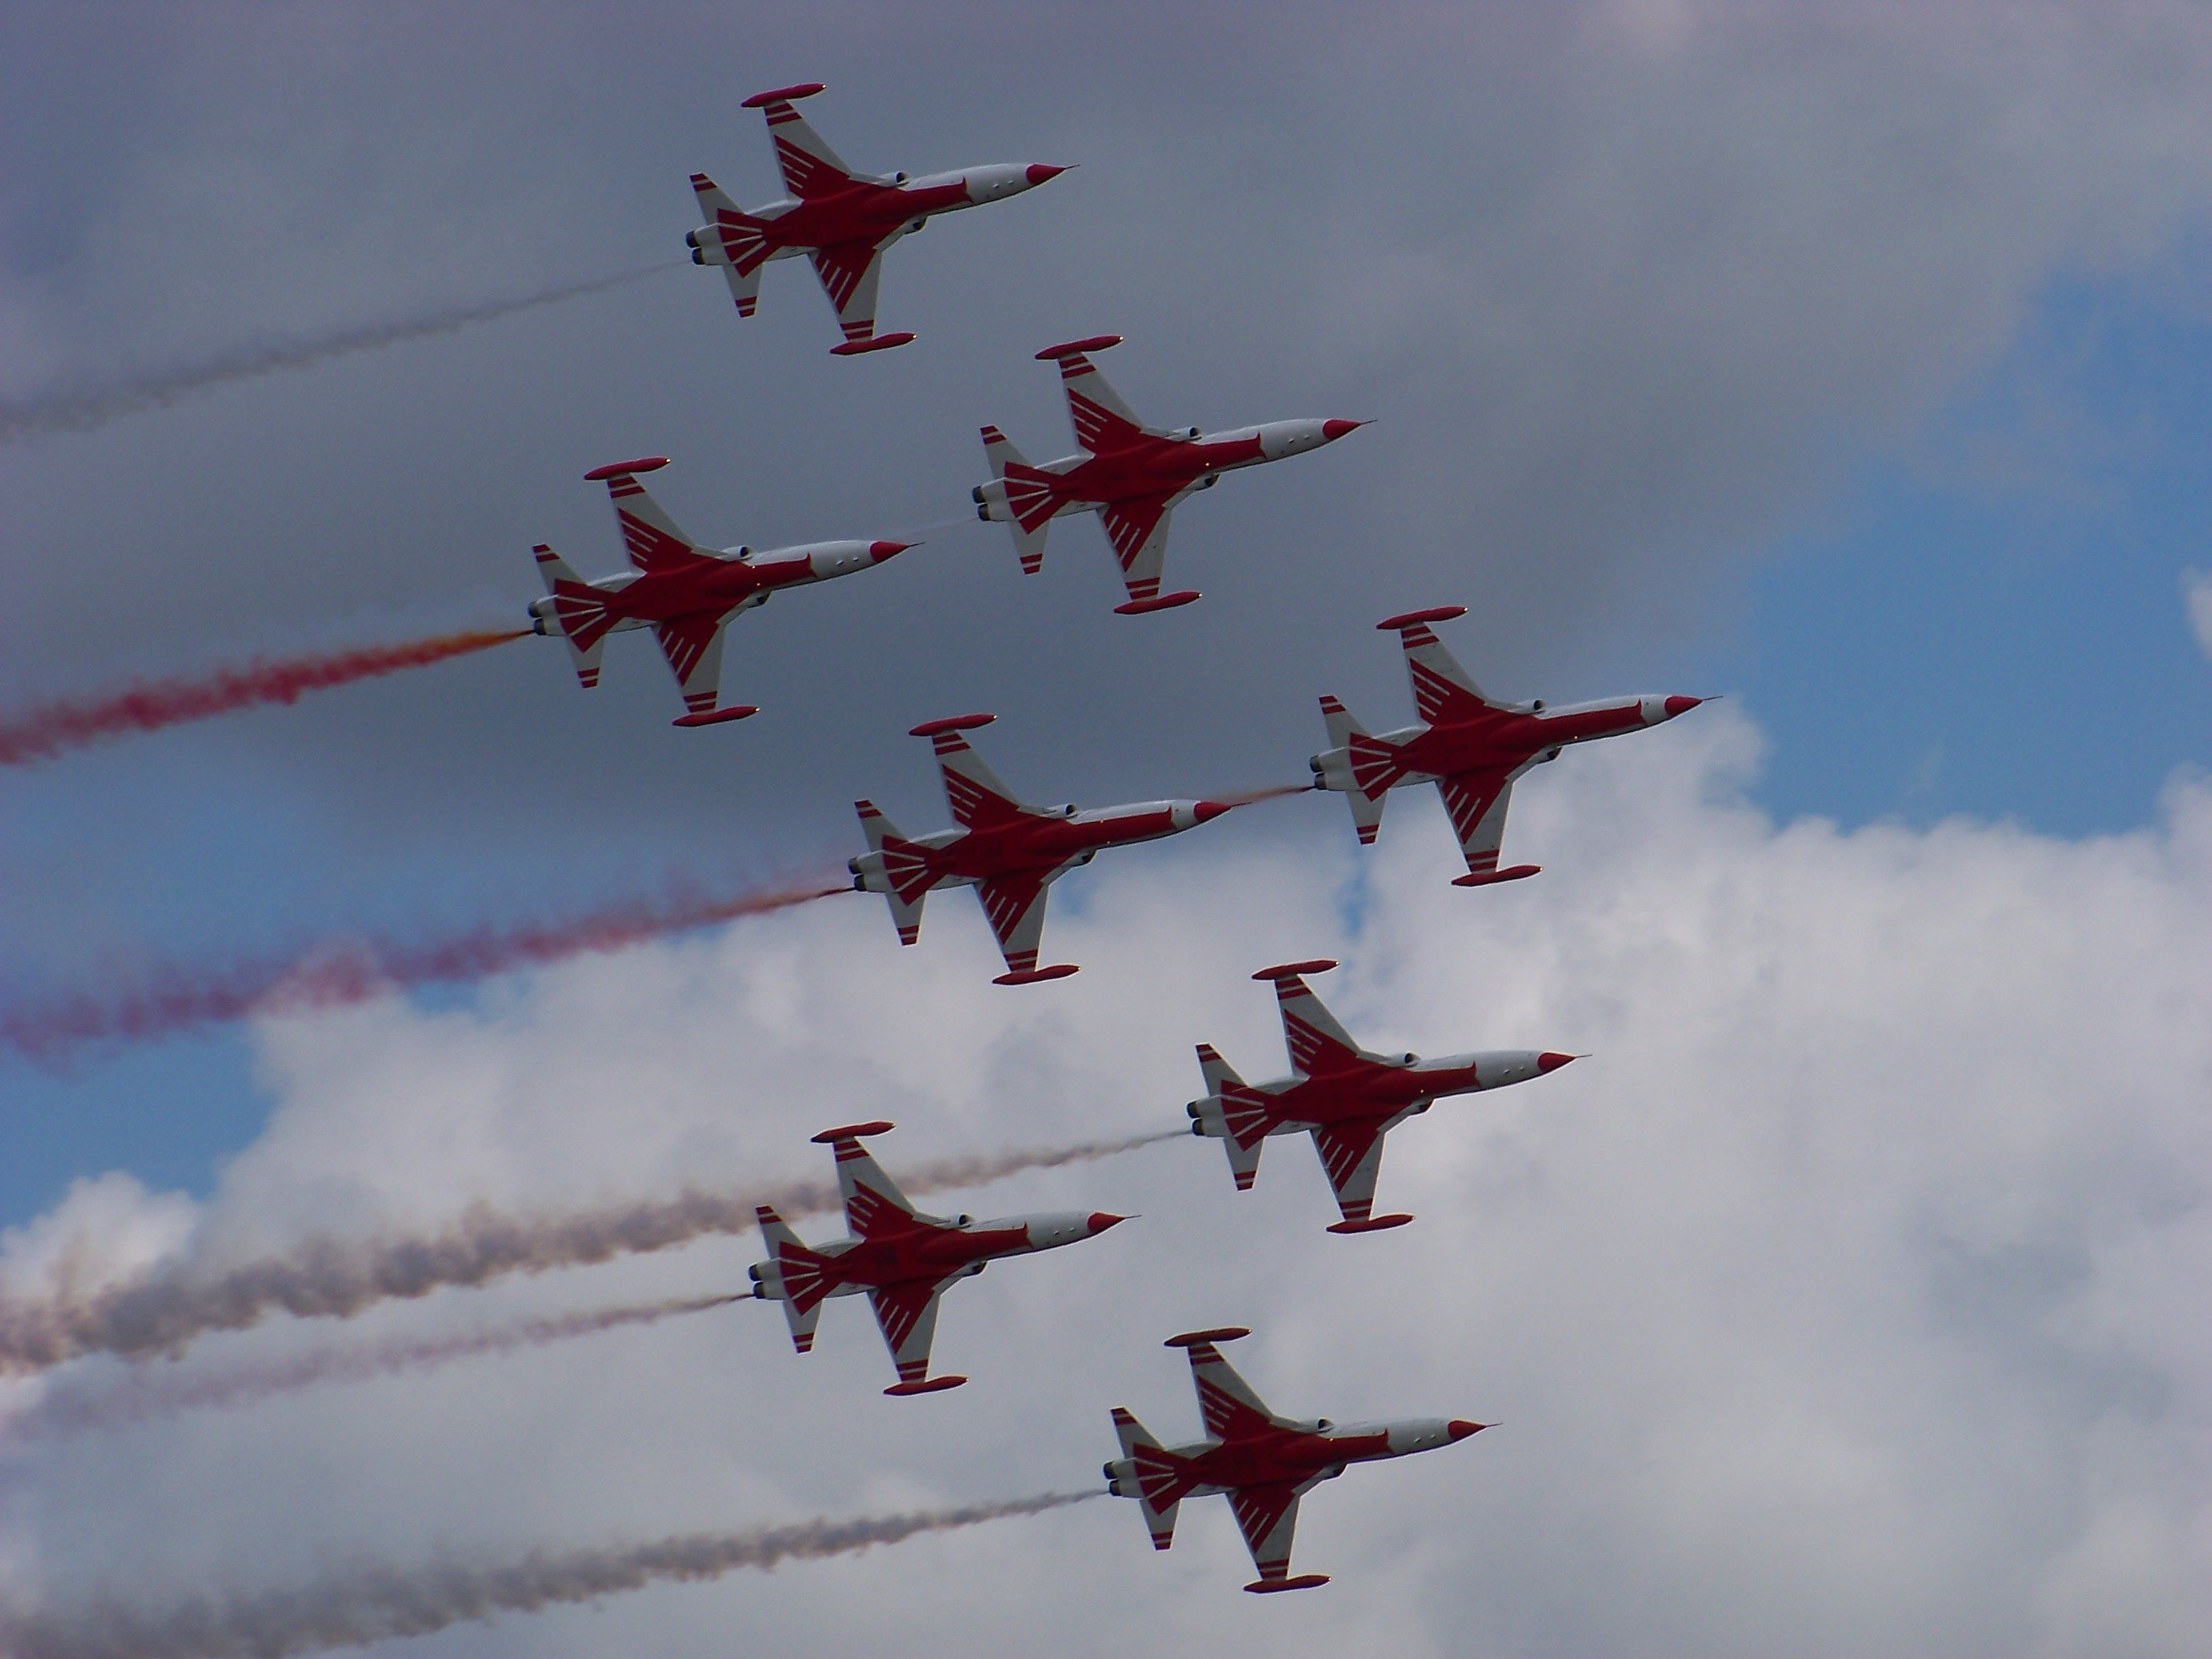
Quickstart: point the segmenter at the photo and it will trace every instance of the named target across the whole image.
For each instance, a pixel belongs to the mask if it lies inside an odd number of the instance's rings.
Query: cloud
[[[2075,842],[1958,819],[1921,829],[1772,823],[1745,800],[1761,739],[1726,705],[1546,768],[1517,792],[1507,851],[1546,865],[1535,882],[1467,895],[1434,800],[1401,798],[1374,854],[1358,854],[1328,800],[1286,804],[1277,836],[1086,871],[1052,924],[1079,975],[1051,988],[1000,990],[982,921],[952,895],[905,951],[880,914],[822,909],[544,971],[442,1012],[388,1003],[258,1028],[277,1115],[196,1217],[197,1249],[245,1260],[310,1232],[431,1225],[474,1204],[605,1202],[742,1168],[818,1176],[805,1134],[859,1115],[901,1122],[877,1149],[893,1173],[956,1148],[1142,1129],[1195,1092],[1192,1042],[1211,1041],[1249,1078],[1274,1075],[1282,1040],[1254,966],[1296,956],[1342,958],[1319,987],[1355,1035],[1379,1048],[1562,1047],[1592,1058],[1514,1090],[1443,1104],[1390,1139],[1380,1197],[1419,1218],[1398,1233],[1344,1240],[1309,1149],[1279,1140],[1243,1195],[1210,1143],[1017,1178],[993,1202],[1141,1212],[1097,1246],[1001,1267],[947,1297],[938,1353],[969,1386],[921,1402],[883,1401],[878,1340],[862,1309],[833,1305],[807,1357],[769,1317],[688,1320],[21,1451],[9,1551],[46,1602],[74,1604],[128,1566],[135,1596],[258,1593],[322,1577],[331,1561],[742,1527],[795,1513],[875,1513],[1083,1483],[1112,1449],[1106,1408],[1125,1404],[1167,1437],[1197,1428],[1175,1330],[1247,1323],[1237,1363],[1279,1409],[1334,1415],[1466,1414],[1503,1425],[1462,1446],[1329,1482],[1304,1504],[1297,1561],[1336,1579],[1291,1611],[1253,1607],[1230,1517],[1195,1501],[1164,1557],[1119,1503],[842,1563],[507,1622],[467,1639],[482,1653],[744,1641],[759,1652],[1250,1646],[1318,1655],[1356,1643],[1414,1652],[2189,1654],[2210,1618],[2212,1355],[2194,1310],[2212,1260],[2212,1176],[2201,1130],[2212,1066],[2212,791],[2177,781],[2154,829]],[[728,1287],[751,1243],[707,1241],[687,1250],[386,1310],[375,1328],[413,1333]],[[280,1358],[307,1334],[283,1322],[210,1343],[209,1364]]]
[[[928,785],[900,733],[930,714],[995,707],[1008,771],[1062,799],[1201,788],[1222,754],[1297,774],[1316,691],[1380,684],[1390,670],[1354,623],[1416,605],[1470,602],[1467,656],[1530,693],[1714,625],[1726,561],[1785,522],[1861,455],[1900,441],[2002,358],[2054,282],[2155,265],[2212,204],[2211,28],[2189,6],[2008,8],[1384,7],[1349,42],[1334,8],[1280,7],[1263,42],[1230,14],[1147,7],[1133,21],[1054,8],[944,20],[700,6],[616,18],[485,7],[462,21],[395,7],[339,21],[217,9],[147,22],[145,62],[109,75],[106,33],[48,25],[70,95],[26,107],[83,174],[25,207],[33,251],[0,289],[23,360],[120,374],[234,344],[241,311],[288,335],[682,251],[695,167],[756,201],[775,188],[760,127],[734,100],[769,64],[817,64],[831,88],[809,111],[855,166],[916,168],[992,157],[1078,160],[1080,170],[1017,201],[947,220],[893,251],[884,317],[921,339],[870,362],[832,362],[828,309],[795,264],[769,271],[760,316],[741,325],[714,272],[690,270],[479,330],[241,387],[163,417],[1,459],[27,558],[16,603],[47,624],[21,641],[9,671],[42,695],[207,657],[411,595],[534,592],[526,549],[548,538],[598,569],[618,556],[592,465],[642,452],[674,456],[662,495],[683,523],[718,544],[878,533],[964,512],[986,419],[1041,455],[1066,429],[1039,343],[1107,328],[1129,337],[1106,367],[1138,407],[1163,422],[1342,413],[1380,422],[1324,453],[1233,480],[1178,513],[1169,574],[1208,594],[1186,614],[1129,620],[1094,526],[1060,526],[1043,576],[1025,580],[995,526],[951,532],[868,579],[783,600],[732,634],[728,694],[765,708],[704,765],[702,734],[665,730],[674,698],[648,641],[618,641],[599,693],[577,691],[556,644],[175,740],[326,814],[332,837],[513,866],[658,837],[696,854],[729,833],[849,836],[843,802]]]
[[[2191,629],[2199,646],[2209,659],[2212,659],[2212,576],[2191,568],[2184,572],[2181,580],[2182,592]]]

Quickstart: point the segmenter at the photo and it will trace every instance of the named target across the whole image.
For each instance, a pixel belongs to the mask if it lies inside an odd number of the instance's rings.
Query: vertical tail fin
[[[894,824],[872,801],[862,799],[854,803],[871,851],[867,861],[854,860],[853,866],[864,890],[879,890],[886,897],[902,946],[917,943],[927,894],[933,878],[925,849],[902,837]]]
[[[695,264],[723,265],[741,317],[752,316],[757,301],[760,270],[771,252],[768,234],[769,219],[744,213],[707,174],[693,173],[691,181],[705,224],[688,234]]]
[[[823,1301],[833,1286],[827,1258],[808,1249],[769,1206],[757,1208],[757,1218],[771,1260],[768,1272],[756,1280],[757,1293],[782,1302],[796,1350],[802,1353],[811,1351]]]
[[[1123,1455],[1121,1462],[1111,1467],[1109,1490],[1116,1495],[1132,1497],[1137,1500],[1156,1551],[1170,1547],[1181,1498],[1188,1486],[1173,1458],[1128,1411],[1116,1407],[1111,1414]]]
[[[1033,574],[1041,572],[1048,523],[1058,503],[1048,475],[1031,467],[1021,452],[994,425],[981,428],[981,436],[1005,520],[1008,523],[1024,574]]]
[[[1395,780],[1393,751],[1372,738],[1340,701],[1332,696],[1319,699],[1332,750],[1343,751],[1352,787],[1343,790],[1361,845],[1372,845],[1376,839],[1389,787]]]
[[[582,580],[549,545],[537,544],[532,550],[549,597],[543,611],[533,606],[533,612],[568,642],[580,684],[586,689],[594,689],[599,682],[604,641],[614,621],[601,595]]]
[[[1264,1095],[1249,1086],[1211,1045],[1200,1043],[1195,1048],[1209,1098],[1200,1103],[1200,1133],[1217,1124],[1237,1190],[1249,1190],[1254,1183],[1270,1120]]]

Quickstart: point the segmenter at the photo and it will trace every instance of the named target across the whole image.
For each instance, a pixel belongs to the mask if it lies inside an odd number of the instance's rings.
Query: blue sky
[[[2210,563],[2200,528],[2212,511],[2212,327],[2133,280],[2069,286],[2045,301],[2020,344],[1972,393],[1798,507],[1790,526],[1712,577],[1709,621],[1683,638],[1623,639],[1622,650],[1653,684],[1740,696],[1771,741],[1753,797],[1779,818],[1820,814],[1849,827],[1889,817],[1917,825],[1960,813],[2069,837],[2123,831],[2148,823],[2174,768],[2212,766],[2212,673],[2191,633],[2178,588],[2183,570]],[[483,860],[404,846],[398,857],[361,858],[313,799],[274,781],[246,803],[224,773],[193,765],[194,750],[227,742],[219,727],[119,742],[11,779],[7,833],[24,866],[67,868],[79,838],[101,833],[100,799],[158,798],[172,837],[166,859],[113,902],[137,911],[154,936],[274,948],[325,929],[437,916],[530,915],[556,878],[571,892],[619,894],[636,871],[665,868],[680,852],[650,842]],[[0,1170],[0,1218],[18,1223],[49,1207],[71,1178],[122,1167],[157,1188],[204,1191],[221,1160],[257,1133],[266,1109],[244,1036],[234,1030],[86,1057],[59,1075],[6,1060],[5,1132],[16,1152]],[[1607,684],[1558,688],[1560,698],[1616,689]],[[279,402],[290,387],[282,380],[254,393]]]

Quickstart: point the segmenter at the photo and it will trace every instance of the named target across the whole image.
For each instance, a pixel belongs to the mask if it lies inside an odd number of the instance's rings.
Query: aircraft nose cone
[[[1537,1063],[1540,1074],[1547,1074],[1570,1063],[1579,1056],[1572,1054],[1555,1052],[1545,1052],[1539,1054]]]
[[[1456,1443],[1482,1431],[1490,1425],[1462,1419],[1453,1419],[1447,1424],[1447,1433],[1450,1443]]]
[[[1672,718],[1700,705],[1705,699],[1687,696],[1670,696],[1665,699],[1663,706],[1665,714],[1668,718]]]
[[[1068,170],[1067,167],[1046,164],[1030,164],[1026,167],[1024,176],[1029,185],[1035,186],[1046,182]]]
[[[879,540],[871,543],[869,551],[872,559],[878,562],[884,562],[916,544],[888,540]]]
[[[1092,1212],[1088,1218],[1088,1225],[1091,1232],[1095,1235],[1118,1224],[1129,1218],[1109,1212]]]
[[[1193,814],[1194,823],[1202,824],[1231,811],[1233,807],[1229,804],[1209,800],[1200,800],[1194,803]]]
[[[1369,422],[1340,418],[1325,420],[1322,424],[1322,434],[1325,442],[1332,442]]]

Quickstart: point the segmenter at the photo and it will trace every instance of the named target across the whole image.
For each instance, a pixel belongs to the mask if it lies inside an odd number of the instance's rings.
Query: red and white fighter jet
[[[902,945],[917,943],[924,901],[930,890],[972,885],[998,939],[1008,970],[993,982],[1021,986],[1077,973],[1078,964],[1037,965],[1048,884],[1105,848],[1161,838],[1200,825],[1231,810],[1231,804],[1200,799],[1168,799],[1079,811],[1074,805],[1043,808],[1021,803],[971,748],[963,732],[993,722],[994,714],[979,714],[933,720],[912,728],[910,734],[932,740],[956,829],[912,840],[905,838],[872,801],[854,803],[870,850],[848,862],[855,890],[885,894]]]
[[[1334,961],[1316,960],[1262,969],[1252,977],[1274,984],[1293,1074],[1257,1085],[1247,1085],[1210,1044],[1196,1048],[1207,1095],[1187,1106],[1194,1134],[1222,1139],[1238,1191],[1252,1188],[1266,1137],[1310,1133],[1343,1218],[1327,1231],[1348,1235],[1401,1226],[1414,1218],[1409,1213],[1371,1214],[1384,1135],[1443,1097],[1507,1086],[1556,1071],[1577,1056],[1552,1051],[1496,1051],[1463,1054],[1425,1060],[1413,1053],[1384,1054],[1361,1048],[1304,982],[1304,975],[1334,969]]]
[[[956,1388],[968,1380],[960,1375],[927,1376],[939,1297],[952,1283],[980,1273],[993,1260],[1054,1249],[1094,1237],[1128,1218],[1105,1212],[1053,1212],[978,1222],[966,1214],[948,1218],[921,1213],[860,1144],[860,1138],[888,1133],[895,1127],[884,1121],[824,1130],[811,1139],[832,1146],[850,1237],[810,1249],[768,1205],[757,1208],[757,1221],[772,1259],[750,1267],[754,1297],[782,1303],[798,1352],[810,1352],[823,1302],[831,1297],[866,1293],[899,1376],[886,1395],[908,1396]]]
[[[1299,1502],[1305,1492],[1358,1462],[1382,1461],[1455,1443],[1490,1425],[1466,1420],[1425,1419],[1337,1425],[1326,1419],[1299,1420],[1274,1414],[1214,1346],[1250,1334],[1242,1327],[1188,1333],[1168,1339],[1166,1346],[1187,1350],[1206,1440],[1165,1449],[1123,1407],[1111,1413],[1123,1455],[1103,1466],[1109,1493],[1137,1500],[1156,1550],[1170,1547],[1180,1502],[1186,1497],[1225,1495],[1261,1577],[1243,1588],[1255,1594],[1302,1589],[1329,1582],[1326,1574],[1289,1575],[1289,1565]]]
[[[889,540],[826,542],[757,552],[746,545],[716,550],[695,543],[649,495],[636,476],[668,465],[667,458],[647,458],[599,467],[583,476],[606,484],[634,572],[585,582],[548,544],[532,549],[548,594],[528,607],[535,633],[567,639],[582,687],[597,687],[605,638],[611,632],[651,627],[657,635],[687,708],[672,724],[688,728],[741,719],[759,712],[757,704],[717,708],[724,632],[734,617],[764,604],[775,591],[870,569],[913,544]]]
[[[750,317],[756,309],[761,268],[769,261],[805,255],[811,264],[839,319],[845,338],[832,352],[844,356],[902,345],[916,337],[912,332],[875,334],[878,286],[883,252],[903,235],[922,229],[933,216],[1003,199],[1042,184],[1068,169],[1044,164],[995,164],[910,179],[903,172],[886,176],[857,173],[823,142],[793,105],[824,89],[817,82],[765,91],[744,100],[744,107],[762,109],[788,197],[744,212],[703,173],[690,178],[707,223],[686,234],[695,264],[721,265],[741,317]]]
[[[1332,748],[1309,760],[1318,787],[1345,793],[1362,845],[1376,841],[1388,791],[1402,784],[1434,783],[1442,797],[1462,847],[1468,870],[1454,884],[1480,886],[1534,876],[1541,867],[1533,864],[1498,869],[1499,851],[1513,783],[1535,766],[1556,759],[1567,745],[1640,730],[1668,720],[1706,701],[1698,697],[1648,696],[1549,708],[1541,700],[1522,705],[1486,696],[1439,641],[1429,624],[1466,615],[1465,606],[1450,606],[1394,616],[1376,625],[1401,635],[1420,724],[1370,736],[1334,696],[1319,699]]]
[[[1144,425],[1091,361],[1089,354],[1119,344],[1121,336],[1103,335],[1048,347],[1036,358],[1058,362],[1079,453],[1038,466],[1032,465],[995,425],[981,429],[993,480],[970,491],[981,520],[1009,523],[1023,570],[1032,574],[1041,570],[1048,525],[1054,516],[1097,512],[1121,567],[1129,600],[1115,608],[1117,614],[1141,614],[1188,604],[1201,597],[1196,591],[1159,592],[1171,509],[1193,493],[1212,486],[1224,471],[1281,459],[1331,443],[1367,422],[1346,419],[1295,419],[1205,434],[1197,427],[1167,428]]]

